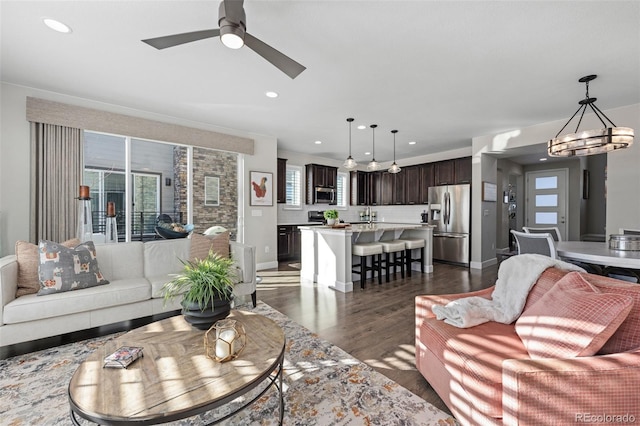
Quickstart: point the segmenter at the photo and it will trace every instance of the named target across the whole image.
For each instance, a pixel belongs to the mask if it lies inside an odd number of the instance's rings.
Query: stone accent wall
[[[237,168],[238,154],[209,149],[193,147],[193,218],[194,232],[201,233],[212,226],[222,226],[230,231],[230,239],[235,241],[237,232],[238,203],[237,184],[238,186]],[[187,178],[188,174],[187,163],[187,147],[175,146],[174,151],[174,195],[176,212],[182,212],[184,217],[187,218]],[[205,176],[219,177],[220,191],[219,196],[220,206],[205,205]]]
[[[211,226],[222,226],[229,230],[231,240],[235,240],[237,231],[238,205],[238,185],[237,168],[238,154],[194,147],[193,152],[193,210],[194,232],[202,233]],[[220,206],[205,205],[205,176],[215,177],[219,178],[220,191],[219,196]]]

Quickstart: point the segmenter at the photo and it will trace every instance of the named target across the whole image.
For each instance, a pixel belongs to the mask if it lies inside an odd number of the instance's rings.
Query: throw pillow
[[[525,310],[516,322],[516,330],[529,354],[533,358],[565,358],[594,355],[627,317],[633,305],[633,299],[626,295],[603,293],[585,280],[579,272],[571,272],[561,279],[533,305]]]
[[[39,272],[40,289],[37,295],[44,295],[92,287],[110,283],[101,274],[96,256],[95,244],[91,241],[80,244],[74,248],[68,248],[60,244],[48,241],[40,241],[39,248],[40,255]]]
[[[229,231],[220,234],[207,236],[194,233],[190,236],[191,241],[190,248],[190,256],[189,254],[190,261],[194,261],[196,259],[205,259],[208,255],[210,250],[218,254],[223,257],[228,258],[229,256]]]
[[[38,246],[26,241],[17,241],[15,247],[15,253],[17,258],[18,272],[16,298],[29,294],[36,294],[40,289],[40,284],[38,274],[39,258],[40,260]],[[71,248],[81,243],[79,239],[74,238],[61,243],[65,247]]]

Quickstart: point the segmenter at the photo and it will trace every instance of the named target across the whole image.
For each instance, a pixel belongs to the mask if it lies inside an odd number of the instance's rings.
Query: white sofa
[[[85,289],[41,296],[30,294],[16,298],[18,270],[17,258],[14,254],[0,258],[0,347],[100,326],[181,309],[179,298],[165,304],[161,291],[162,286],[184,267],[179,259],[188,260],[191,239],[180,239],[96,245],[97,259],[102,274],[111,283]],[[240,270],[240,282],[234,288],[234,296],[251,296],[255,307],[256,299],[255,248],[235,242],[229,242],[230,255]]]

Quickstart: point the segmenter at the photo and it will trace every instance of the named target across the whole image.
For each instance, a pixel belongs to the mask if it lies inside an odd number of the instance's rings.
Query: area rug
[[[456,425],[453,418],[348,354],[336,346],[324,340],[261,301],[257,307],[243,306],[239,308],[253,311],[271,318],[283,328],[286,338],[286,347],[284,373],[285,425],[315,426],[330,425]],[[79,364],[94,350],[122,333],[118,333],[19,356],[0,361],[0,416],[3,425],[11,426],[36,425],[70,425],[67,389],[71,377]],[[220,424],[227,425],[273,425],[278,423],[278,399],[276,390],[270,390],[249,408]],[[239,398],[222,409],[173,423],[173,425],[204,425],[225,414],[243,401]]]

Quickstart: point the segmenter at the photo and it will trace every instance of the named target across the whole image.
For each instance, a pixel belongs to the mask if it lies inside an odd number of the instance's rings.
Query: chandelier
[[[582,156],[605,153],[614,150],[626,148],[632,146],[634,135],[634,130],[627,127],[616,127],[614,123],[595,105],[596,98],[589,97],[589,82],[595,79],[598,75],[589,75],[579,79],[579,83],[586,83],[586,98],[578,102],[580,107],[556,135],[553,139],[549,140],[548,145],[548,156],[561,157]],[[578,130],[587,107],[590,107],[603,126],[603,128],[578,132]],[[560,134],[580,111],[582,111],[575,132],[559,137]],[[607,126],[603,118],[607,120],[611,126]]]
[[[395,160],[396,146],[396,140],[395,136],[398,131],[399,130],[391,130],[392,135],[393,133],[394,145],[393,162],[392,164],[388,170],[388,172],[393,174],[401,172],[401,168],[397,165]]]
[[[347,118],[346,120],[349,124],[349,155],[347,159],[345,161],[343,165],[346,169],[352,169],[356,167],[357,165],[356,161],[352,158],[351,151],[351,127],[352,123],[354,120],[354,118]]]

